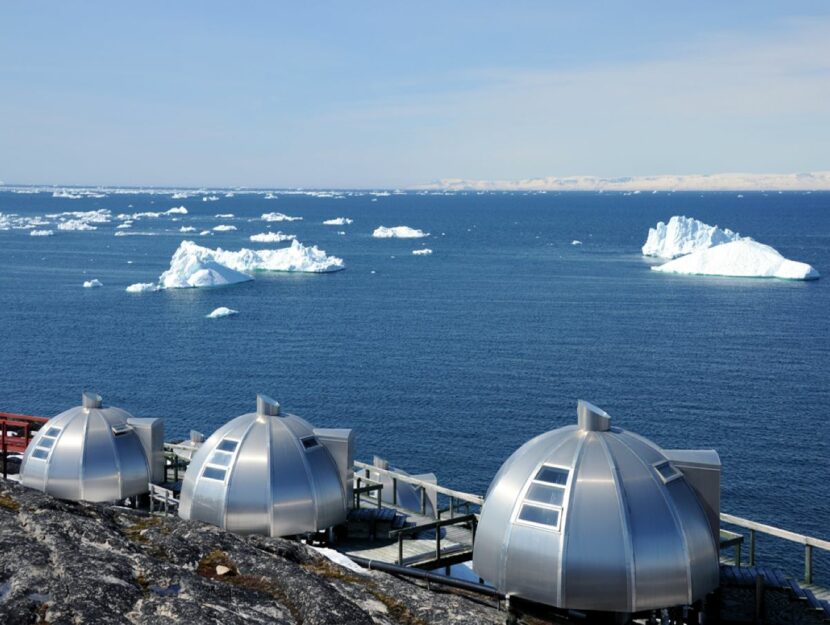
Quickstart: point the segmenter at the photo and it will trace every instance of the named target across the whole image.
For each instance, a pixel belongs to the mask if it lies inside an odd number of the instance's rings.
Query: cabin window
[[[112,433],[116,436],[121,436],[131,431],[131,426],[124,424],[119,424],[111,426]]]
[[[535,478],[535,481],[548,483],[556,485],[565,486],[567,483],[569,471],[561,468],[547,466],[543,466],[538,472]]]
[[[36,447],[32,452],[31,457],[39,459],[46,459],[49,454],[48,450],[44,449],[40,447]]]
[[[315,436],[310,436],[301,439],[301,443],[302,443],[305,449],[310,449],[315,447],[319,445],[318,441]]]
[[[664,461],[653,466],[660,476],[663,482],[666,483],[680,477],[681,473],[668,461]]]
[[[552,508],[542,507],[530,504],[523,504],[519,517],[522,521],[558,528],[560,514],[560,510]]]
[[[203,473],[203,477],[220,481],[224,481],[226,474],[226,470],[220,468],[208,466],[204,469]]]
[[[225,452],[231,452],[231,453],[235,451],[239,441],[224,439],[217,445],[217,450]]]
[[[53,437],[57,437],[60,433],[61,432],[60,428],[54,427],[49,427],[45,434],[46,436]]]
[[[56,439],[54,438],[44,436],[38,441],[38,446],[43,448],[50,449],[53,445]]]
[[[556,506],[562,506],[564,495],[564,488],[538,483],[532,483],[526,496],[526,500]]]
[[[209,461],[209,464],[221,466],[225,467],[229,465],[233,456],[229,453],[220,451],[214,451]]]

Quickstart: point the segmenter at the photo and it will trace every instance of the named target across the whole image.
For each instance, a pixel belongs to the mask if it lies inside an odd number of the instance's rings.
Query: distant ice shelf
[[[376,238],[421,238],[429,236],[429,233],[425,233],[424,231],[407,226],[400,226],[390,227],[380,226],[374,230],[372,236]]]
[[[649,229],[647,240],[642,247],[642,255],[670,259],[718,245],[742,239],[739,234],[731,230],[709,225],[699,220],[682,216],[672,216],[668,223],[658,222],[656,227]]]
[[[791,280],[814,280],[820,278],[819,272],[808,264],[787,259],[772,247],[747,238],[737,240],[697,251],[651,269],[658,272],[697,275],[760,278],[775,278]]]

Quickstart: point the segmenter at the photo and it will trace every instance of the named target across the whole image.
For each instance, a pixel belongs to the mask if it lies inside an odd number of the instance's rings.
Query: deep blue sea
[[[543,431],[574,423],[577,398],[589,399],[610,413],[618,426],[635,431],[668,448],[716,448],[722,457],[722,511],[826,539],[830,538],[830,193],[667,193],[627,195],[621,193],[397,195],[328,197],[238,194],[215,201],[142,193],[78,199],[0,192],[0,212],[27,216],[107,208],[114,214],[188,207],[189,215],[137,221],[131,230],[159,235],[114,237],[116,221],[89,232],[57,232],[37,239],[24,230],[0,230],[0,410],[51,416],[79,402],[82,389],[91,389],[136,415],[165,417],[168,438],[186,436],[192,427],[208,434],[227,420],[254,408],[255,394],[263,391],[317,426],[354,427],[360,460],[378,454],[413,472],[436,471],[442,484],[482,494],[501,463],[522,443]],[[269,247],[250,243],[248,237],[267,228],[258,216],[272,210],[302,217],[302,221],[270,224],[345,260],[346,271],[326,275],[256,274],[256,281],[219,289],[127,294],[127,284],[155,281],[184,237],[178,227],[208,228],[226,222],[239,230],[193,239],[212,248]],[[826,278],[813,282],[670,276],[652,272],[640,251],[649,227],[678,213],[730,228],[775,247],[785,256],[814,265]],[[800,572],[802,548],[759,538],[759,558]],[[378,226],[408,225],[432,233],[426,240],[375,239],[370,234]],[[817,580],[830,585],[830,557],[816,554]],[[205,315],[220,305],[239,310],[235,317],[206,320]],[[350,226],[323,226],[322,220],[342,216],[355,220]],[[435,252],[427,257],[410,254],[424,244]],[[92,277],[101,280],[103,288],[81,288]]]

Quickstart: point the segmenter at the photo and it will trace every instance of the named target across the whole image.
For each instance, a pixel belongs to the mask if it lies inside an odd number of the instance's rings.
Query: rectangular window
[[[319,443],[315,437],[312,436],[301,439],[303,446],[308,449],[315,447],[319,445]]]
[[[38,446],[48,449],[52,447],[56,439],[44,436],[45,437],[41,437],[40,441],[38,442]]]
[[[202,475],[206,478],[222,481],[224,481],[226,473],[225,469],[207,466],[204,470]]]
[[[60,433],[60,428],[54,427],[49,427],[45,435],[48,436],[53,437],[57,437]]]
[[[209,461],[207,461],[211,464],[221,466],[229,466],[232,456],[232,454],[226,452],[218,451],[214,451]]]
[[[218,451],[231,452],[235,452],[238,442],[233,440],[223,439],[217,446]]]
[[[124,424],[119,424],[111,426],[112,431],[115,436],[119,436],[123,435],[127,433],[132,429],[130,425]]]
[[[680,476],[680,473],[667,461],[655,465],[655,469],[658,473],[664,482],[668,482]]]
[[[569,472],[568,470],[547,466],[543,466],[538,472],[535,478],[536,481],[544,482],[550,484],[565,486],[567,483]]]
[[[558,506],[562,506],[565,490],[563,487],[554,486],[538,483],[532,483],[526,497],[527,500],[549,505]]]
[[[48,450],[38,447],[33,450],[31,457],[39,459],[46,459],[48,456]]]
[[[523,521],[545,525],[555,528],[558,527],[559,521],[560,511],[556,509],[541,507],[529,504],[523,504],[519,517]]]

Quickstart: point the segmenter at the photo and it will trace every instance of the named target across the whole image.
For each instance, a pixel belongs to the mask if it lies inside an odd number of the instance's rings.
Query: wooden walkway
[[[399,540],[396,530],[372,537],[348,538],[339,541],[335,546],[342,553],[379,561],[406,566],[431,569],[467,561],[472,558],[473,533],[470,528],[459,525],[447,525],[442,527],[425,529],[411,536],[405,535]],[[386,504],[382,507],[406,518],[406,526],[428,526],[435,523],[436,519]],[[376,499],[361,498],[361,507],[367,511],[377,507]],[[438,538],[435,533],[440,531],[440,551],[438,551]],[[441,522],[449,522],[445,517]],[[404,560],[399,562],[401,554]]]

